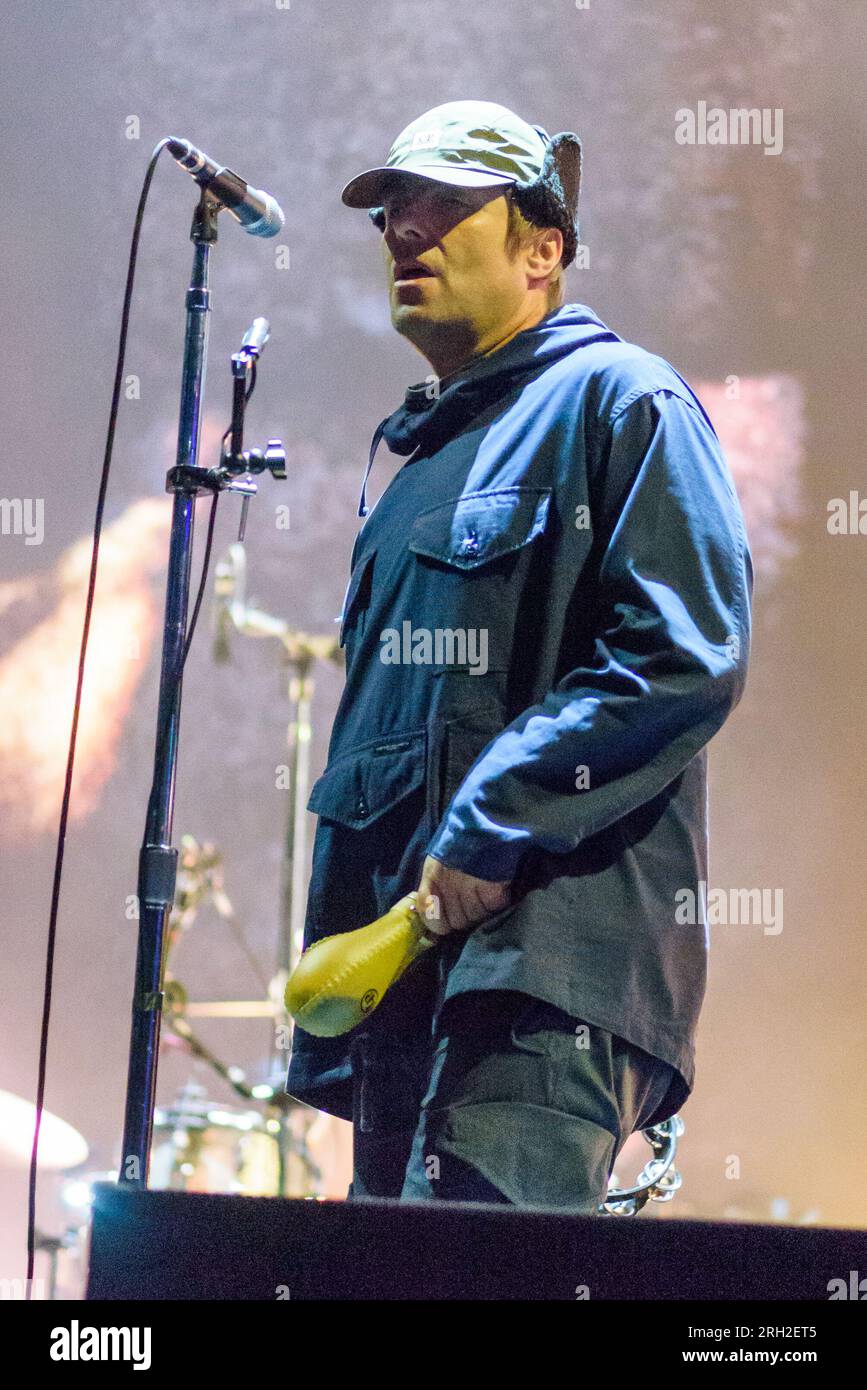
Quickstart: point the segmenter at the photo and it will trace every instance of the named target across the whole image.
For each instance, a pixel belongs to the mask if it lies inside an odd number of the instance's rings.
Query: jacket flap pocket
[[[360,829],[369,825],[425,782],[426,768],[426,732],[422,730],[406,735],[392,735],[363,745],[351,754],[339,758],[326,769],[313,786],[306,809],[351,828]]]
[[[352,572],[346,591],[341,614],[338,620],[340,624],[338,642],[339,647],[344,646],[346,629],[359,605],[369,599],[372,581],[372,571],[375,551],[372,551],[356,564]]]
[[[470,569],[493,561],[530,543],[545,528],[552,489],[514,486],[466,494],[420,513],[412,528],[410,548],[418,554],[464,569]]]

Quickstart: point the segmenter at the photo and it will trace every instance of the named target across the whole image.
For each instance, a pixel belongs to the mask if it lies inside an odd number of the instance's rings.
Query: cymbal
[[[30,1162],[37,1107],[30,1101],[0,1089],[0,1158],[23,1164]],[[61,1169],[72,1168],[85,1161],[90,1150],[85,1139],[74,1127],[48,1111],[43,1109],[40,1132],[39,1161],[40,1168]]]

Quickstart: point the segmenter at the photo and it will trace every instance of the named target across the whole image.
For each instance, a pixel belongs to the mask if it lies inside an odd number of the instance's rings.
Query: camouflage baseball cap
[[[341,194],[343,203],[354,208],[373,208],[383,203],[383,191],[396,174],[408,174],[448,184],[469,187],[491,187],[530,183],[540,178],[551,138],[541,126],[530,125],[505,106],[486,101],[456,101],[437,106],[410,123],[397,137],[388,154],[385,165],[362,172],[347,183]]]

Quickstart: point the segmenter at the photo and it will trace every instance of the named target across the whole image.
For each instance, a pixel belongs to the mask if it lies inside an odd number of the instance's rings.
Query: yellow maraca
[[[334,1037],[352,1030],[377,1007],[386,991],[420,955],[440,939],[427,933],[424,920],[415,908],[416,895],[414,891],[403,898],[381,917],[360,929],[323,938],[308,948],[300,958],[286,986],[285,1003],[288,1012],[302,1029],[318,1037]]]

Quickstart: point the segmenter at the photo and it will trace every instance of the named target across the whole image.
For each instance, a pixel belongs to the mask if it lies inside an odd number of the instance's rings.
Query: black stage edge
[[[796,1300],[828,1301],[830,1280],[857,1281],[867,1275],[867,1231],[664,1219],[571,1216],[547,1209],[523,1210],[476,1204],[298,1200],[144,1191],[99,1184],[95,1193],[87,1298],[94,1300],[361,1300],[368,1299],[481,1300]]]

